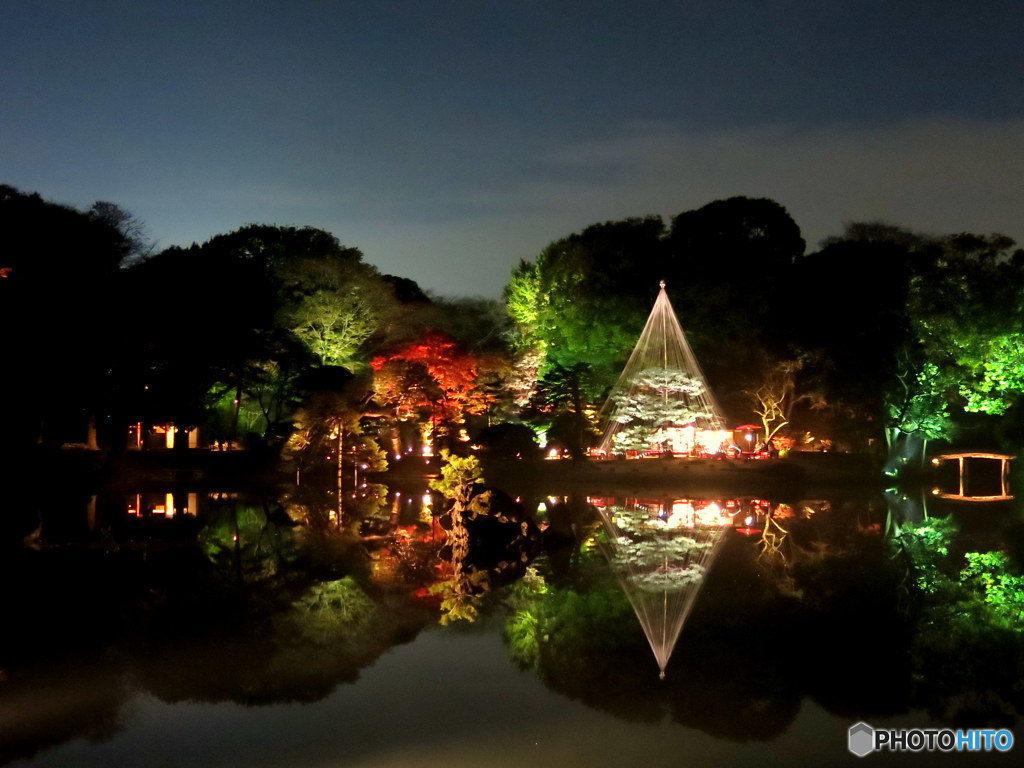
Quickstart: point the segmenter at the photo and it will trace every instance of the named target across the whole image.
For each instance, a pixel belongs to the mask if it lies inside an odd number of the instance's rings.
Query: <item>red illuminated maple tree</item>
[[[454,339],[438,331],[428,330],[421,339],[406,345],[388,355],[378,357],[371,361],[371,366],[375,372],[374,389],[381,402],[394,408],[398,419],[407,419],[415,415],[430,416],[438,421],[459,421],[467,414],[481,413],[486,407],[486,399],[478,388],[479,358],[462,350]]]

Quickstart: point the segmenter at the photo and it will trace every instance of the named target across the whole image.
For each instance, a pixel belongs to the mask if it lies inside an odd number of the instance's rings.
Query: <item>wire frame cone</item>
[[[659,530],[642,522],[636,526],[636,510],[613,506],[599,509],[606,536],[601,546],[639,622],[659,668],[659,678],[664,679],[667,667],[686,621],[694,606],[708,571],[724,541],[725,528],[700,526],[670,530]],[[614,518],[625,515],[634,517],[634,524],[626,524]]]
[[[659,293],[643,330],[625,366],[599,414],[606,424],[600,448],[607,452],[613,451],[615,434],[625,425],[619,418],[622,411],[621,404],[645,388],[650,388],[650,378],[643,375],[649,372],[679,373],[699,384],[695,392],[663,391],[664,397],[678,399],[681,411],[695,414],[693,421],[698,430],[722,430],[725,422],[720,409],[707,385],[706,379],[694,354],[687,341],[662,282]]]

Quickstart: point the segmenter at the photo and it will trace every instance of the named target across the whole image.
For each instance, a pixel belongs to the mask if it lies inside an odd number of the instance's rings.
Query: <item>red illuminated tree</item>
[[[487,406],[487,398],[479,386],[480,362],[476,356],[463,351],[455,340],[437,331],[428,330],[420,339],[404,346],[389,355],[377,357],[370,363],[375,372],[374,388],[379,401],[395,409],[396,418],[402,419],[431,417],[436,423],[460,422],[467,414],[483,413]]]

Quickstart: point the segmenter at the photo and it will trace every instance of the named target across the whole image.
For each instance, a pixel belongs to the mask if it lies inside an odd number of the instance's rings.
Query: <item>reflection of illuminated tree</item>
[[[828,633],[816,635],[832,658],[845,658],[844,665],[822,665],[810,689],[822,704],[836,712],[900,712],[912,707],[927,709],[943,722],[958,724],[996,723],[1005,713],[1024,706],[1024,639],[1019,628],[1024,600],[1014,601],[1024,582],[1004,552],[963,553],[963,543],[952,520],[934,519],[907,525],[890,543],[882,537],[881,523],[859,521],[854,529],[828,531],[827,519],[802,520],[799,516],[787,524],[790,546],[796,537],[804,540],[790,549],[788,560],[769,571],[783,595],[787,578],[793,580],[795,604]]]
[[[236,499],[227,499],[211,505],[206,524],[199,536],[200,547],[212,563],[225,573],[233,573],[238,582],[261,580],[277,575],[281,569],[294,561],[296,555],[291,523],[283,511],[253,504],[246,504]]]
[[[289,610],[275,618],[275,630],[284,643],[289,646],[305,645],[342,647],[355,644],[371,625],[377,607],[353,579],[349,578],[319,583],[312,586],[292,602]]]
[[[659,723],[668,715],[675,722],[734,740],[769,739],[781,733],[799,710],[798,679],[786,681],[787,667],[799,651],[790,615],[758,588],[737,590],[734,582],[709,587],[713,604],[700,612],[699,630],[687,635],[686,652],[673,662],[673,673],[661,681],[650,673],[649,653],[628,600],[608,569],[604,557],[593,547],[585,547],[571,579],[553,582],[534,572],[510,588],[505,635],[509,655],[521,668],[530,670],[552,690],[628,721]],[[777,652],[752,665],[748,660],[753,637],[772,636],[780,643]],[[758,584],[752,558],[744,561],[750,569],[735,577]]]
[[[685,587],[698,582],[703,578],[706,569],[696,560],[712,546],[712,541],[699,541],[688,536],[634,540],[627,536],[620,536],[615,539],[613,546],[612,564],[617,568],[629,571],[631,584],[639,590],[653,592]]]
[[[520,668],[531,670],[546,684],[558,691],[603,709],[609,709],[629,720],[655,721],[661,717],[660,705],[646,695],[637,693],[636,697],[622,695],[650,680],[650,675],[639,673],[637,659],[644,659],[644,649],[629,602],[602,562],[603,558],[592,547],[581,554],[575,586],[549,582],[533,568],[509,589],[507,599],[509,610],[504,633],[510,656]]]
[[[929,609],[943,610],[950,621],[1010,630],[1024,635],[1021,621],[1024,617],[1024,580],[1019,567],[1005,551],[967,552],[960,556],[954,554],[957,548],[954,542],[959,529],[953,518],[933,518],[922,524],[904,530],[897,542],[909,555],[915,566],[917,587],[929,600]]]
[[[643,506],[637,504],[630,506],[612,506],[599,510],[607,536],[599,540],[644,630],[663,676],[668,662],[687,617],[692,609],[707,569],[721,540],[724,528],[695,523],[695,514],[690,507],[691,517],[674,514],[663,520]]]
[[[356,680],[363,669],[396,644],[407,641],[432,620],[433,613],[402,595],[367,590],[351,577],[309,583],[282,599],[282,589],[250,591],[244,615],[236,616],[227,630],[218,622],[174,628],[174,636],[154,635],[136,661],[135,676],[141,687],[164,701],[234,701],[250,705],[319,700],[331,693],[339,684]]]
[[[478,480],[482,480],[479,464],[475,457],[461,458],[443,450],[442,479],[431,482],[431,487],[443,493],[452,503],[440,520],[447,536],[439,556],[450,565],[450,577],[433,586],[430,592],[441,599],[442,625],[454,620],[475,620],[478,612],[479,598],[494,587],[513,581],[524,573],[526,565],[535,553],[539,542],[539,531],[520,506],[501,491],[484,487]]]

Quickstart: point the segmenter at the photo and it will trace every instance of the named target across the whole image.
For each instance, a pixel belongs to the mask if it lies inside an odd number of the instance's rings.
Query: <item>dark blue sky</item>
[[[812,246],[850,220],[881,218],[928,232],[1002,231],[1024,242],[1024,4],[1018,0],[795,2],[588,2],[471,0],[206,2],[0,0],[0,182],[83,208],[98,199],[114,201],[140,218],[160,246],[197,242],[252,222],[319,226],[331,231],[384,271],[412,278],[439,294],[497,296],[518,259],[531,258],[547,243],[597,221],[653,213],[669,216],[733,194],[772,197],[789,209]]]

